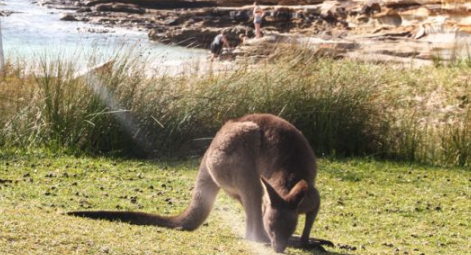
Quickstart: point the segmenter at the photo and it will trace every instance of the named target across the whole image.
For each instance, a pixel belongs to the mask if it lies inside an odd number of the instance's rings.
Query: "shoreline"
[[[423,64],[431,64],[437,58],[445,60],[467,56],[467,48],[471,43],[471,20],[459,18],[463,15],[471,15],[471,5],[440,5],[434,0],[424,0],[422,4],[410,4],[407,0],[369,1],[357,0],[355,1],[306,1],[306,5],[268,5],[261,1],[261,6],[267,14],[262,22],[262,33],[276,40],[254,40],[237,52],[236,56],[270,56],[264,49],[288,38],[300,44],[310,42],[308,46],[317,51],[319,55],[328,55],[337,58],[349,58],[383,62],[410,63],[412,59]],[[183,0],[173,1],[156,0],[152,1],[106,0],[78,1],[64,0],[43,0],[42,5],[69,10],[61,19],[72,21],[80,21],[112,27],[121,27],[148,32],[149,39],[163,44],[187,46],[208,50],[211,40],[223,29],[229,30],[229,38],[231,45],[241,44],[237,36],[241,33],[246,33],[251,39],[254,35],[251,13],[252,8],[248,1],[229,1],[225,5],[218,1],[201,1],[199,6]]]
[[[208,51],[210,42],[222,29],[229,31],[229,40],[232,46],[239,46],[228,59],[269,59],[277,44],[297,44],[311,49],[315,55],[337,58],[347,58],[371,62],[403,64],[413,66],[432,65],[437,60],[446,62],[449,60],[469,58],[468,49],[471,44],[471,19],[459,19],[464,14],[471,15],[471,6],[437,6],[434,0],[424,0],[422,4],[406,4],[406,0],[370,1],[356,0],[352,2],[332,1],[301,5],[261,5],[267,14],[264,18],[262,26],[263,39],[255,39],[250,5],[234,4],[248,1],[228,1],[233,4],[225,4],[215,1],[206,1],[198,3],[213,3],[213,7],[163,8],[162,4],[171,4],[182,7],[190,3],[183,0],[172,1],[158,0],[91,0],[40,0],[37,4],[52,9],[51,13],[64,22],[80,23],[100,26],[104,29],[91,29],[84,26],[82,33],[98,35],[116,29],[143,33],[145,40],[164,45],[188,47]],[[250,39],[242,45],[238,36],[244,32]],[[401,5],[390,5],[391,1]]]
[[[30,65],[33,73],[39,63],[53,59],[74,63],[78,69],[87,69],[92,58],[99,62],[106,62],[121,52],[141,54],[143,59],[152,60],[156,65],[166,62],[176,62],[180,63],[189,59],[206,58],[206,52],[200,49],[173,47],[149,41],[146,32],[132,31],[122,27],[105,27],[99,24],[93,24],[81,22],[69,22],[61,21],[59,16],[62,10],[52,9],[32,3],[31,0],[5,0],[0,7],[1,13],[7,13],[2,18],[2,41],[6,62],[14,66]],[[170,63],[167,65],[179,65]]]

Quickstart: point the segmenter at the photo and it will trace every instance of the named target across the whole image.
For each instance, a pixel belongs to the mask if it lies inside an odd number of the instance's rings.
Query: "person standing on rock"
[[[211,56],[211,61],[212,61],[220,55],[224,46],[229,49],[231,48],[227,38],[227,32],[223,30],[222,32],[215,37],[210,46]]]
[[[263,10],[258,4],[257,2],[254,2],[253,17],[254,15],[254,23],[256,34],[256,38],[261,38],[261,25],[264,14],[265,14]]]

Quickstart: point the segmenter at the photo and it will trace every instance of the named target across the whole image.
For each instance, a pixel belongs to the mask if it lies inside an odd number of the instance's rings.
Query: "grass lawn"
[[[198,164],[197,160],[178,162],[159,162],[96,158],[80,158],[61,156],[35,156],[0,157],[0,254],[216,254],[273,254],[270,248],[243,240],[244,218],[241,206],[221,193],[207,222],[195,232],[184,232],[154,227],[131,226],[127,224],[90,220],[65,216],[61,213],[71,210],[86,209],[138,210],[164,214],[174,214],[185,208],[189,201]],[[320,213],[313,229],[312,236],[331,240],[336,244],[336,248],[327,248],[330,254],[471,254],[471,171],[364,160],[351,160],[339,161],[319,160],[318,185],[323,199]],[[288,248],[286,254],[312,254],[317,252]],[[302,230],[302,218],[297,233]]]

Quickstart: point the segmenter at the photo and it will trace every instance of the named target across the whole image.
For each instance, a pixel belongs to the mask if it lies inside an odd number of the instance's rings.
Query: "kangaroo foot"
[[[318,244],[309,244],[309,246],[305,247],[304,248],[304,249],[313,250],[320,252],[327,252],[325,248],[322,245]]]
[[[312,250],[314,250],[322,252],[326,252],[326,248],[325,250],[324,246],[334,247],[334,245],[331,241],[320,239],[310,238],[307,242],[305,241],[301,241],[301,248]]]
[[[327,240],[314,238],[311,238],[307,241],[305,241],[301,240],[301,245],[310,248],[310,247],[325,246],[334,247],[334,245],[331,241]]]
[[[313,249],[321,251],[325,251],[324,246],[334,247],[335,246],[332,242],[327,240],[314,238],[304,239],[298,236],[292,236],[289,241],[289,245],[293,247],[305,249]]]

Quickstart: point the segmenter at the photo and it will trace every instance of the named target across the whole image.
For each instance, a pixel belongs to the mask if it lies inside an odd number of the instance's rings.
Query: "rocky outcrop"
[[[71,13],[63,13],[61,14],[60,15],[60,20],[67,21],[78,21],[76,17],[77,16]]]
[[[145,8],[139,7],[138,5],[132,4],[108,3],[110,4],[98,4],[94,6],[92,10],[99,12],[121,12],[133,14],[143,14],[146,12]]]
[[[221,29],[209,28],[205,28],[197,27],[193,28],[189,27],[191,28],[167,30],[169,29],[154,29],[150,30],[149,34],[149,38],[153,40],[158,41],[169,44],[174,44],[180,46],[195,48],[208,48],[215,36],[221,32]],[[228,28],[225,31],[227,32],[230,45],[235,46],[240,44],[241,40],[239,39],[239,35],[243,34],[253,38],[254,34],[253,29],[240,26]]]
[[[144,8],[155,9],[165,9],[188,8],[193,8],[214,7],[218,5],[213,1],[199,1],[177,0],[89,0],[84,2],[78,1],[86,6],[94,6],[100,4],[128,4],[140,6]]]
[[[13,11],[3,10],[1,11],[0,12],[0,17],[7,17],[14,13]]]
[[[305,5],[318,4],[324,2],[324,0],[257,0],[256,2],[262,5]],[[250,5],[254,3],[254,1],[250,0],[231,0],[227,1],[223,0],[217,0],[219,1],[215,1],[219,4],[217,5],[230,6]]]
[[[341,1],[303,0],[299,1],[289,0],[258,0],[265,12],[262,28],[266,38],[281,38],[287,36],[298,39],[290,41],[308,42],[322,51],[338,52],[340,56],[374,58],[374,55],[387,60],[404,59],[429,60],[437,56],[447,58],[460,53],[459,44],[468,45],[471,41],[471,2],[464,0],[361,0]],[[51,6],[68,6],[76,12],[64,16],[69,20],[78,20],[103,24],[107,26],[119,26],[147,30],[151,39],[164,43],[195,47],[208,47],[214,36],[224,29],[230,30],[231,45],[239,44],[238,34],[247,34],[249,38],[253,36],[252,1],[238,0],[220,1],[160,0],[44,0]],[[280,40],[262,40],[259,44],[269,44]],[[344,49],[344,45],[356,45]]]

